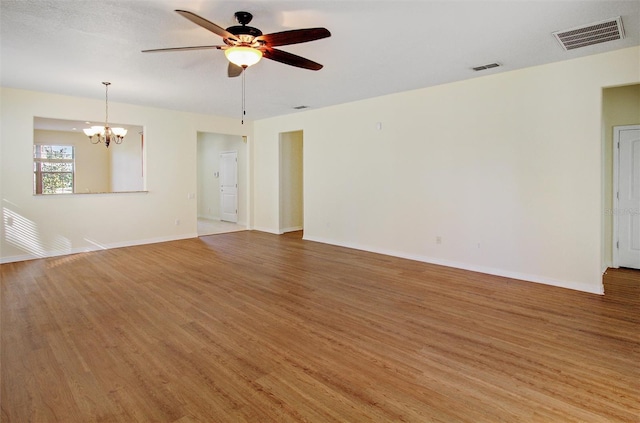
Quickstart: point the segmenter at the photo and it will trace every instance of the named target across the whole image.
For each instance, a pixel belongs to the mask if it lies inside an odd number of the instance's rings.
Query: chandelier
[[[104,126],[94,126],[82,130],[88,136],[91,143],[96,144],[104,142],[107,148],[108,148],[111,142],[118,144],[122,143],[127,133],[127,129],[119,127],[111,128],[108,124],[108,86],[112,83],[108,82],[102,82],[105,87],[105,101],[106,105],[105,109],[106,111],[105,122]]]

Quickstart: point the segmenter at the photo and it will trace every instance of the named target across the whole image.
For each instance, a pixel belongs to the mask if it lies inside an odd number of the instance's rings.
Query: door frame
[[[640,125],[620,125],[613,127],[613,207],[611,211],[612,219],[612,267],[619,268],[619,249],[618,247],[619,237],[618,228],[619,224],[618,220],[619,198],[618,194],[619,190],[619,173],[620,163],[619,154],[620,150],[619,145],[621,132],[625,130],[634,129],[640,129]]]

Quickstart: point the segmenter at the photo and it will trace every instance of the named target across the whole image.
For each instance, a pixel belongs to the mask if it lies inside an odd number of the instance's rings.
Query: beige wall
[[[129,122],[145,127],[146,175],[147,193],[132,193],[48,196],[34,196],[32,192],[33,118],[37,116],[61,119],[100,121],[104,113],[104,101],[7,88],[0,90],[1,111],[0,182],[0,197],[2,201],[0,260],[4,262],[37,257],[191,237],[197,236],[197,208],[195,196],[197,188],[196,160],[198,132],[213,132],[240,135],[252,135],[252,123],[246,120],[243,126],[239,120],[116,103],[110,103],[110,118],[115,122]]]
[[[611,267],[613,259],[612,255],[613,239],[613,156],[614,152],[613,143],[614,126],[640,124],[640,84],[603,89],[603,155],[604,159],[603,174],[604,203],[605,207],[603,215],[604,241],[603,245],[604,267]]]
[[[278,232],[278,142],[280,133],[300,129],[304,130],[304,218],[305,238],[319,241],[597,293],[602,293],[601,270],[604,262],[602,216],[604,206],[602,186],[602,87],[639,82],[639,48],[633,48],[478,78],[470,80],[254,122],[255,227]]]

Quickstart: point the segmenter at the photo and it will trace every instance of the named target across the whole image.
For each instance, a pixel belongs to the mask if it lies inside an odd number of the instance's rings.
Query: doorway
[[[280,194],[279,203],[279,233],[285,233],[297,231],[302,231],[304,226],[304,205],[303,198],[304,194],[303,171],[303,131],[298,131],[280,133],[279,146],[279,190]]]
[[[617,154],[617,150],[614,146],[614,128],[618,126],[640,125],[640,83],[620,86],[602,88],[602,125],[603,130],[602,137],[602,202],[603,206],[602,215],[602,273],[604,274],[607,268],[616,267],[614,260],[614,251],[617,246],[617,232],[614,228],[614,218],[617,211],[615,205],[615,199],[618,190],[614,188],[614,159]]]
[[[248,218],[248,181],[247,150],[245,138],[237,135],[202,132],[197,133],[197,232],[199,236],[246,230]],[[235,174],[235,189],[232,196],[222,196],[222,184],[227,180],[231,171]],[[230,159],[229,153],[233,153],[234,169],[229,170],[229,162],[225,159]],[[227,213],[233,211],[233,215],[222,212],[224,206]]]
[[[614,230],[613,263],[614,267],[624,267],[636,269],[640,269],[640,125],[614,126],[614,191],[613,224]]]

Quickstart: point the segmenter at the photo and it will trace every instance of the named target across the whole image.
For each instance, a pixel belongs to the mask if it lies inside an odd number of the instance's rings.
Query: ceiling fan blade
[[[267,34],[256,37],[256,41],[262,41],[271,47],[295,44],[317,40],[331,36],[331,33],[325,28],[309,28],[303,29],[292,30],[269,34]]]
[[[243,68],[234,64],[230,62],[229,61],[228,68],[228,77],[237,77],[242,74],[243,70]]]
[[[221,49],[227,46],[217,45],[212,45],[208,46],[196,46],[182,47],[168,48],[152,49],[142,50],[143,53],[156,52],[179,51],[199,50],[212,49]]]
[[[225,29],[191,12],[183,10],[174,10],[182,16],[196,24],[226,39],[231,39],[237,41],[237,37],[229,32]]]
[[[264,57],[282,63],[293,66],[311,70],[319,70],[324,66],[322,65],[302,57],[281,50],[269,48],[262,49]]]

